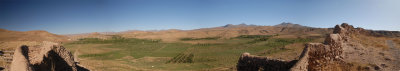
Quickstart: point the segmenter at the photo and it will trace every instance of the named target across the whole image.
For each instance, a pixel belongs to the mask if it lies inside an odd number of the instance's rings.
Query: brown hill
[[[273,26],[263,26],[249,25],[243,24],[235,25],[229,24],[225,26],[219,27],[210,28],[206,28],[191,30],[172,30],[152,31],[135,31],[123,32],[116,35],[120,35],[124,37],[133,38],[154,39],[161,39],[164,41],[177,41],[181,38],[196,38],[217,37],[221,37],[221,39],[223,39],[235,37],[242,35],[274,35],[278,34],[283,35],[279,37],[291,37],[295,38],[298,36],[319,36],[327,34],[332,31],[332,29],[322,28],[317,28],[307,27],[296,24],[286,23],[282,23],[281,25]]]
[[[277,37],[292,38],[302,37],[313,36],[324,36],[333,32],[333,28],[318,28],[303,26],[298,24],[286,23],[285,22],[280,24],[272,26],[267,26],[249,25],[243,24],[235,25],[229,24],[224,26],[211,28],[206,28],[191,30],[179,30],[173,29],[169,30],[153,31],[129,31],[117,33],[114,35],[118,35],[129,38],[153,39],[161,39],[164,41],[179,41],[179,39],[184,38],[200,38],[215,37],[219,37],[222,39],[230,38],[235,37],[242,35],[274,35],[278,34],[281,35]],[[368,30],[362,29],[364,34],[367,35],[379,37],[400,37],[400,32],[398,31],[382,31]]]
[[[0,41],[29,41],[48,41],[59,42],[66,41],[67,38],[63,36],[50,33],[46,31],[37,30],[35,31],[28,31],[24,32],[16,31],[11,31],[3,29],[1,29],[0,32]]]
[[[117,33],[109,32],[100,33],[98,32],[94,32],[92,33],[87,33],[79,34],[75,34],[63,35],[69,38],[67,39],[73,41],[78,40],[84,38],[94,38],[105,39],[113,37],[110,35],[114,35]]]

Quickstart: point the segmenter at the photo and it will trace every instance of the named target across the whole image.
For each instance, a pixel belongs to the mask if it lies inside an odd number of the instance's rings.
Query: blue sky
[[[290,22],[307,26],[325,28],[346,22],[357,27],[362,27],[367,29],[400,31],[400,0],[25,0],[0,0],[0,28],[17,31],[44,30],[58,34],[69,34],[95,32],[114,32],[130,30],[153,30],[176,29],[181,29],[186,30],[202,28],[222,26],[228,24],[238,24],[242,23],[260,25],[274,25],[283,22]]]

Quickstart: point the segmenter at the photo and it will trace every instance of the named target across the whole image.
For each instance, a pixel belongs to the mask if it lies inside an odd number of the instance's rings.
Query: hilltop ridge
[[[1,36],[0,34],[0,41],[45,41],[62,42],[67,40],[67,38],[65,36],[53,34],[46,31],[40,30],[27,31],[23,32],[17,31],[11,31],[3,29],[1,29],[0,32]]]
[[[220,37],[223,39],[235,37],[242,35],[267,35],[284,34],[288,34],[284,36],[281,37],[294,37],[294,39],[296,35],[321,35],[328,34],[328,32],[332,31],[331,29],[323,28],[317,28],[307,27],[296,24],[287,23],[283,23],[279,25],[273,26],[266,26],[252,25],[248,25],[243,23],[241,24],[235,25],[229,24],[221,27],[205,28],[192,30],[176,31],[172,30],[158,31],[150,31],[152,32],[146,31],[139,31],[123,32],[116,35],[120,35],[124,37],[132,38],[153,39],[161,39],[164,41],[177,41],[181,38],[197,38],[216,37]]]

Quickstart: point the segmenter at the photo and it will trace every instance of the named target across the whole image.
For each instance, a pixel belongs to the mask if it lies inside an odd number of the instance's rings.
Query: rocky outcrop
[[[32,47],[24,45],[20,47],[15,49],[13,60],[11,64],[11,71],[85,71],[88,70],[84,68],[77,65],[77,64],[74,60],[74,58],[71,53],[61,46],[56,43],[48,42],[43,42],[43,44],[39,46],[32,46]]]

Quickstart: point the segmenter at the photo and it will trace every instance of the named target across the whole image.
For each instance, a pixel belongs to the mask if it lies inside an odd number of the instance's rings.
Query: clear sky
[[[274,25],[283,22],[290,22],[307,26],[325,28],[346,22],[357,27],[362,27],[367,29],[400,31],[400,0],[39,0],[0,0],[0,28],[17,31],[44,30],[58,34],[69,34],[95,32],[114,32],[130,30],[152,30],[181,29],[186,30],[202,28],[222,26],[228,24],[238,24],[243,23],[259,25]]]

